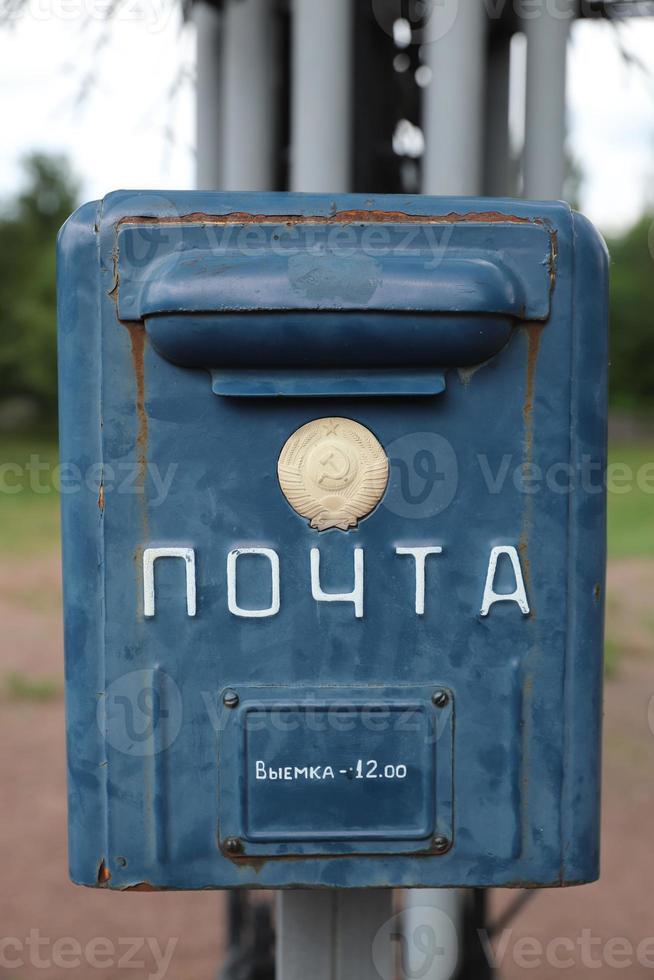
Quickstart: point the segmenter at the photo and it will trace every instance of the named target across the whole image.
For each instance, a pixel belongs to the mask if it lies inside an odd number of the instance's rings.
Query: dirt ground
[[[219,893],[118,894],[77,888],[68,883],[66,867],[66,814],[59,569],[56,555],[24,565],[0,560],[0,667],[2,735],[0,742],[0,851],[2,874],[0,897],[0,976],[23,980],[102,976],[108,980],[126,976],[161,977],[169,959],[166,976],[175,980],[213,980],[221,960],[223,899]],[[632,559],[612,564],[609,581],[611,633],[622,638],[623,648],[617,672],[606,685],[603,875],[600,883],[579,889],[539,893],[491,943],[505,980],[514,980],[528,973],[539,978],[622,975],[629,978],[654,977],[654,847],[652,843],[654,788],[654,655],[651,649],[654,561]],[[516,897],[515,893],[493,893],[492,904],[495,917]],[[148,944],[138,946],[129,937],[148,937]],[[30,679],[47,684],[30,688]]]

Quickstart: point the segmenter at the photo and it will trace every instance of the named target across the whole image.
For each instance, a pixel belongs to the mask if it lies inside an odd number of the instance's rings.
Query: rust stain
[[[525,394],[522,411],[524,430],[523,476],[527,481],[533,460],[535,380],[536,369],[542,334],[545,324],[533,322],[524,325],[528,344]],[[518,547],[527,585],[531,584],[529,548],[533,503],[532,494],[524,493],[524,500],[521,532]],[[533,602],[530,596],[530,616],[534,615]]]
[[[106,886],[111,879],[111,873],[107,867],[104,859],[102,859],[98,867],[97,880],[99,886]]]
[[[105,494],[104,483],[100,483],[98,498],[98,507],[101,513],[103,513],[105,505]]]
[[[126,216],[116,223],[116,227],[132,224],[176,224],[195,223],[224,225],[233,224],[335,224],[400,222],[404,224],[446,224],[472,222],[477,223],[508,223],[545,225],[544,219],[504,214],[496,211],[484,212],[451,212],[445,215],[416,215],[398,211],[364,210],[342,210],[329,215],[255,214],[247,212],[232,212],[222,215],[195,212],[184,215],[170,217],[148,216]]]
[[[137,452],[140,470],[139,477],[141,481],[140,486],[144,485],[145,470],[147,462],[148,420],[145,408],[145,386],[144,365],[145,331],[143,324],[139,322],[126,322],[125,325],[130,335],[131,352],[136,385],[136,407],[138,419]]]
[[[137,618],[140,622],[143,618],[144,612],[143,568],[143,546],[139,545],[135,550],[133,559],[135,567],[135,571],[137,586],[137,600],[136,604]],[[147,513],[146,518],[147,521]]]
[[[258,875],[268,864],[293,863],[298,863],[320,855],[296,854],[283,854],[249,855],[245,853],[236,855],[227,853],[220,847],[221,854],[239,868],[247,868]],[[366,860],[386,858],[388,854],[384,852],[368,852],[364,854],[351,852],[333,853],[329,855],[330,860],[343,860],[355,857],[359,860]],[[451,842],[449,850],[443,853],[435,851],[431,845],[409,852],[411,857],[430,857],[442,860],[453,848],[455,842]],[[332,886],[314,886],[319,888],[322,887],[329,888]]]
[[[544,327],[543,323],[534,322],[525,324],[528,345],[527,362],[527,373],[525,399],[523,406],[523,417],[525,428],[525,434],[527,454],[531,457],[533,446],[533,414],[535,387],[535,374],[540,345],[542,331]]]
[[[246,867],[251,870],[258,876],[268,863],[269,858],[265,857],[259,857],[242,855],[238,856],[228,855],[223,852],[224,856],[230,859],[239,867]]]
[[[529,554],[528,549],[528,533],[523,525],[518,545],[518,549],[521,565],[523,569],[525,581],[527,585],[530,585],[530,581],[531,571]],[[530,604],[530,610],[532,609],[531,602]]]
[[[526,879],[514,879],[502,883],[501,887],[508,889],[535,889],[567,887],[589,883],[582,880],[573,880],[565,881],[559,876],[544,883],[540,882],[536,883]],[[127,885],[120,888],[120,892],[176,892],[184,889],[172,887],[154,885],[146,881],[131,885]],[[321,884],[311,884],[312,890],[330,892],[337,890],[337,886]],[[258,883],[256,887],[262,891],[272,891],[277,890],[277,886],[262,883]],[[218,886],[206,885],[195,890],[199,891],[216,891]],[[244,890],[252,887],[247,884],[233,886],[238,890]],[[241,861],[240,864],[251,864],[253,868],[257,862]],[[416,856],[429,855],[434,856],[432,852],[421,852]],[[357,855],[365,857],[370,856],[378,858],[385,855]],[[300,856],[297,860],[306,860],[306,856]],[[384,887],[375,884],[374,888]],[[458,884],[453,887],[462,887]],[[261,864],[266,864],[262,859]],[[341,855],[347,857],[353,855]]]
[[[148,418],[145,406],[145,378],[144,363],[145,341],[145,328],[141,322],[121,321],[130,334],[131,354],[136,386],[136,396],[135,400],[138,423],[136,447],[138,471],[136,485],[142,504],[142,528],[145,538],[148,530],[147,507],[145,492],[145,486],[147,471],[148,441]]]

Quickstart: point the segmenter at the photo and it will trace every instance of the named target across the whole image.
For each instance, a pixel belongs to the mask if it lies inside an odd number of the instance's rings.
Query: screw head
[[[238,838],[235,837],[225,838],[222,845],[224,853],[235,856],[243,853],[244,850],[242,841]]]
[[[440,854],[446,853],[451,848],[451,842],[445,835],[436,835],[432,842],[432,848],[435,853]]]
[[[450,697],[447,691],[442,690],[438,690],[433,693],[432,697],[432,701],[435,706],[439,708],[445,708],[449,703]]]
[[[223,696],[223,704],[228,708],[232,709],[238,706],[240,700],[239,696],[235,691],[231,690],[227,690]]]

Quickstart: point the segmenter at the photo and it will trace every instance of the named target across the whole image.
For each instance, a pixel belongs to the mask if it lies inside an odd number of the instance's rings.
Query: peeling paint
[[[399,211],[363,210],[341,210],[328,215],[254,214],[247,212],[235,212],[219,215],[197,212],[176,216],[125,216],[116,223],[116,230],[124,224],[182,224],[193,223],[226,225],[233,224],[285,224],[290,226],[300,224],[319,224],[387,223],[420,224],[492,223],[538,224],[542,225],[546,224],[542,219],[505,214],[497,211],[483,212],[453,212],[443,215],[410,214]]]
[[[549,263],[550,283],[551,291],[553,292],[555,286],[558,257],[558,230],[550,230],[550,252]]]
[[[111,878],[111,874],[107,866],[104,857],[100,862],[97,874],[97,880],[98,886],[107,886]]]

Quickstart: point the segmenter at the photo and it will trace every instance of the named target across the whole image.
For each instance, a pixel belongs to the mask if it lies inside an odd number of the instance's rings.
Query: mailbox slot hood
[[[546,320],[549,316],[553,257],[549,230],[537,223],[487,225],[470,222],[443,226],[393,223],[308,226],[312,234],[298,237],[297,225],[281,225],[272,218],[254,228],[244,224],[124,225],[118,235],[118,311],[121,321],[144,321],[151,343],[160,354],[180,367],[209,369],[215,393],[226,395],[427,395],[445,390],[445,368],[473,366],[488,360],[504,348],[517,322]]]

